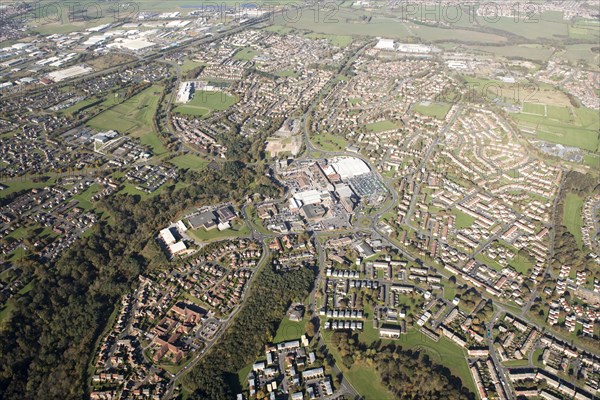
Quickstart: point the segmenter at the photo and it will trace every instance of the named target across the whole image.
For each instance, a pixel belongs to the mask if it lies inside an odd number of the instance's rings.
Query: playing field
[[[192,99],[187,103],[177,106],[173,112],[201,117],[206,117],[214,110],[221,111],[226,109],[236,103],[237,99],[235,97],[223,92],[214,92],[200,91],[195,93]]]
[[[208,161],[201,158],[195,155],[191,154],[185,154],[175,157],[168,162],[172,162],[171,163],[179,168],[186,169],[200,170],[205,168],[208,163]]]
[[[141,143],[150,146],[154,154],[162,154],[167,151],[162,144],[154,129],[153,119],[157,109],[159,100],[163,90],[163,86],[153,85],[138,94],[91,119],[87,124],[91,127],[100,131],[114,130],[123,135],[128,135],[140,138]]]
[[[279,326],[275,336],[273,339],[273,343],[277,343],[290,340],[299,339],[305,332],[304,327],[305,323],[302,321],[296,322],[290,321],[289,317],[286,316],[281,322]]]
[[[423,115],[428,116],[442,120],[446,117],[447,114],[451,107],[451,104],[443,103],[432,103],[427,105],[422,103],[414,106],[414,111],[415,111]]]
[[[517,122],[520,128],[527,132],[535,132],[537,138],[550,142],[571,146],[594,152],[599,151],[598,122],[600,117],[591,110],[584,109],[580,108],[571,110],[565,107],[547,106],[548,112],[548,116],[532,114],[510,114]]]
[[[250,60],[255,57],[258,53],[253,49],[250,47],[246,47],[239,50],[235,53],[234,58],[240,60]]]
[[[383,120],[383,121],[374,122],[374,123],[367,124],[367,129],[375,133],[392,130],[398,128],[397,124],[391,121],[387,120]]]

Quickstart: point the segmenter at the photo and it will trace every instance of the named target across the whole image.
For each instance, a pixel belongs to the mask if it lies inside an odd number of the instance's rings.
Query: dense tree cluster
[[[271,341],[283,316],[292,301],[303,299],[308,293],[314,280],[316,271],[306,268],[283,273],[276,272],[270,268],[265,268],[257,278],[249,298],[229,329],[210,352],[184,379],[184,385],[194,391],[194,398],[215,400],[235,398],[235,394],[239,389],[237,379],[237,372],[253,361],[264,349],[264,345]]]
[[[368,346],[358,341],[358,336],[343,332],[335,332],[332,336],[332,343],[339,349],[344,365],[349,368],[355,363],[363,363],[376,368],[384,386],[393,393],[395,397],[401,399],[426,400],[442,400],[475,399],[474,394],[464,387],[460,379],[452,375],[446,367],[432,363],[427,355],[419,351],[405,351],[401,347],[393,344],[383,345],[378,341]]]
[[[0,335],[0,399],[80,399],[85,395],[88,364],[92,357],[96,341],[104,328],[119,298],[131,288],[139,274],[154,263],[164,261],[160,252],[148,250],[156,247],[153,239],[158,228],[163,226],[181,210],[195,205],[208,204],[227,198],[240,200],[255,192],[256,182],[261,182],[263,190],[277,193],[277,189],[263,181],[264,175],[239,163],[233,164],[225,163],[221,168],[211,169],[197,173],[188,171],[181,179],[189,185],[175,191],[173,185],[162,193],[143,201],[137,196],[119,195],[107,198],[100,206],[110,218],[103,219],[90,236],[79,241],[54,265],[44,265],[34,260],[28,260],[27,268],[34,271],[35,280],[33,289],[24,295],[14,304],[15,308]],[[284,288],[293,292],[293,279]]]

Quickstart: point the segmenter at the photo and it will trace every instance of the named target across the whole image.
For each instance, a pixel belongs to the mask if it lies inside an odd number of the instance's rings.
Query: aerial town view
[[[389,400],[600,400],[600,0],[267,0],[256,3],[227,0],[99,0],[1,0],[0,5],[0,400],[151,400]]]

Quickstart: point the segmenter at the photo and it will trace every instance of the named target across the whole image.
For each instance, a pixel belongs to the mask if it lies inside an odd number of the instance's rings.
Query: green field
[[[223,92],[210,92],[200,91],[195,93],[192,99],[187,103],[178,106],[173,110],[178,113],[202,117],[208,116],[212,110],[220,111],[224,110],[236,103],[238,101],[235,97]]]
[[[490,54],[492,54],[508,58],[521,58],[533,61],[535,62],[546,61],[553,55],[553,48],[549,46],[530,44],[516,45],[512,44],[510,45],[491,45],[469,46],[467,48]]]
[[[274,20],[275,25],[296,29],[304,29],[319,33],[344,36],[354,36],[359,35],[373,37],[381,36],[392,38],[407,38],[410,34],[404,23],[399,22],[397,18],[387,18],[378,16],[374,16],[369,19],[370,14],[345,7],[340,7],[337,10],[332,7],[323,7],[316,16],[315,11],[307,9],[303,12],[298,13],[294,10],[290,10],[287,14],[281,13],[276,13]]]
[[[415,111],[423,115],[428,116],[442,120],[445,118],[452,105],[445,103],[432,103],[427,105],[423,103],[414,106],[414,111]]]
[[[287,69],[289,70],[282,70],[275,73],[277,76],[282,77],[297,77],[300,75],[295,71],[291,70]]]
[[[345,47],[349,45],[352,41],[352,36],[344,35],[320,34],[312,32],[314,33],[307,34],[306,37],[313,39],[327,39],[331,45],[339,47]]]
[[[305,333],[304,326],[304,321],[295,322],[291,321],[287,315],[282,321],[279,326],[275,336],[272,341],[273,343],[277,343],[290,340],[299,339]]]
[[[1,184],[7,188],[0,190],[0,199],[5,197],[15,192],[18,192],[35,188],[40,188],[48,186],[53,186],[55,182],[55,179],[50,179],[46,182],[33,182],[32,180],[28,180],[24,178],[24,179],[15,180],[8,182],[2,182]]]
[[[239,60],[243,60],[248,61],[255,57],[258,54],[257,51],[250,47],[245,47],[236,52],[233,58]]]
[[[565,199],[564,206],[562,223],[575,238],[579,247],[581,248],[583,244],[582,239],[582,233],[581,228],[583,225],[582,212],[584,200],[579,196],[572,193],[568,193]]]
[[[520,128],[526,131],[535,131],[540,139],[555,143],[559,143],[564,145],[578,147],[593,152],[600,151],[600,143],[598,131],[600,128],[600,115],[594,110],[583,108],[563,107],[552,105],[546,105],[548,115],[546,118],[543,113],[537,115],[520,113],[511,115],[517,122]],[[542,105],[536,104],[524,103],[524,110],[534,111],[537,113],[541,112],[539,108],[531,109]]]
[[[86,210],[89,210],[93,208],[93,204],[91,202],[91,197],[100,190],[100,187],[95,183],[88,188],[83,192],[82,192],[77,195],[73,198],[79,201],[78,206]]]
[[[553,19],[551,15],[545,13],[540,16],[537,11],[532,20],[526,21],[525,11],[521,8],[520,16],[516,22],[514,18],[502,17],[498,20],[494,17],[485,18],[481,17],[477,18],[479,24],[484,27],[492,28],[496,30],[501,30],[511,34],[518,35],[530,40],[543,39],[555,39],[568,36],[569,32],[567,20],[558,22]]]
[[[569,61],[579,63],[577,62],[583,61],[587,63],[595,69],[597,70],[600,62],[600,53],[591,51],[593,48],[598,46],[591,44],[576,44],[565,46],[565,51],[559,55]]]
[[[365,400],[380,400],[393,399],[395,398],[393,394],[385,388],[378,373],[374,368],[357,361],[349,370],[347,369],[343,372],[345,376],[355,389],[363,396]]]
[[[317,147],[325,151],[342,151],[348,146],[348,142],[342,137],[327,133],[322,133],[312,137],[311,140]]]
[[[392,130],[398,128],[397,124],[391,121],[387,120],[382,120],[384,121],[381,121],[370,123],[366,125],[367,129],[375,133]]]
[[[546,112],[546,108],[544,104],[532,103],[524,102],[522,108],[522,112],[524,113],[531,114],[535,114],[540,116],[544,116]]]
[[[457,210],[453,210],[453,213],[456,217],[455,224],[456,228],[461,229],[470,227],[475,221],[475,218],[472,217],[461,211],[456,209]]]
[[[293,28],[280,25],[272,25],[265,28],[264,29],[265,31],[277,33],[283,35],[291,33],[294,29]]]
[[[87,124],[91,127],[100,131],[114,130],[123,135],[128,135],[140,138],[141,143],[150,146],[154,154],[161,154],[167,151],[158,137],[154,129],[153,119],[157,109],[160,96],[163,90],[163,86],[153,85],[138,94],[91,119]]]
[[[186,169],[200,170],[205,168],[208,163],[208,161],[201,158],[195,155],[191,154],[183,154],[185,155],[177,156],[170,160],[172,164],[179,168]]]

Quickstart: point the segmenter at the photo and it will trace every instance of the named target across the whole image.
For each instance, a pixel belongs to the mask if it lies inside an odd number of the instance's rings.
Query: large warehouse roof
[[[345,179],[360,175],[362,175],[370,172],[370,168],[368,166],[365,162],[358,158],[350,157],[345,157],[343,158],[339,158],[333,161],[331,165],[335,169],[342,179]]]

